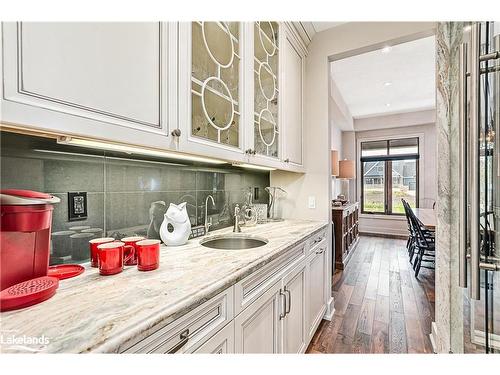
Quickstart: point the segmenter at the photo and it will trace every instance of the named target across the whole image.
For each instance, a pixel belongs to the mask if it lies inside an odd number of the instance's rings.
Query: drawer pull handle
[[[180,340],[168,353],[168,354],[172,354],[177,352],[188,342],[189,338],[189,329],[184,330],[186,331],[181,332],[180,336]]]
[[[286,289],[286,287],[285,286],[284,291],[288,294],[288,298],[284,301],[288,300],[288,310],[286,307],[286,303],[285,306],[285,315],[288,315],[290,313],[291,307],[291,294],[290,290]]]
[[[313,241],[313,245],[322,241],[324,237],[322,236],[319,237]]]
[[[286,315],[286,295],[283,293],[281,289],[280,288],[279,295],[282,296],[283,296],[282,302],[283,301],[282,307],[284,311],[285,312],[280,312],[280,314],[279,319],[282,320]]]
[[[321,249],[316,251],[315,253],[318,254],[322,254],[325,250],[327,248],[323,248]]]

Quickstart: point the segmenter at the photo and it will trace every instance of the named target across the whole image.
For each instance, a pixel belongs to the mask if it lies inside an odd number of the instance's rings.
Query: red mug
[[[101,238],[96,238],[89,241],[91,266],[97,268],[98,266],[98,246],[104,243],[107,243],[112,242],[116,239],[109,237],[105,237]]]
[[[137,248],[138,270],[141,271],[149,271],[157,269],[159,266],[159,260],[160,240],[150,239],[146,239],[136,243]]]
[[[134,255],[129,261],[125,262],[125,266],[129,266],[136,265],[137,263],[137,255],[138,253],[136,244],[138,241],[145,240],[145,237],[139,236],[132,236],[130,237],[126,237],[121,239],[121,243],[122,242],[126,244],[124,245],[133,246],[135,250]]]
[[[126,245],[122,242],[116,241],[102,244],[98,246],[98,260],[99,273],[104,276],[109,275],[113,275],[122,272],[124,267],[124,262],[129,261],[134,255],[135,251],[134,246]],[[129,253],[125,255],[126,251]]]

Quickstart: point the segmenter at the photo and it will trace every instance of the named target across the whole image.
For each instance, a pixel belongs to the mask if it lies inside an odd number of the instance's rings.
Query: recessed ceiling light
[[[389,103],[384,104],[387,106],[385,107],[389,107],[392,105]]]
[[[391,46],[384,46],[386,47],[382,48],[381,52],[384,53],[389,53],[391,50],[392,49]]]
[[[388,87],[386,86],[391,86],[392,84],[392,82],[386,82],[385,81],[384,86]]]

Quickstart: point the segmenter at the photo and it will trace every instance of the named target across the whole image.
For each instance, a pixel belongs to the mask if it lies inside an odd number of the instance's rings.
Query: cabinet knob
[[[289,163],[290,159],[289,161],[289,158],[288,158],[284,160],[285,163]]]
[[[180,137],[181,135],[181,130],[177,128],[175,129],[173,129],[171,133],[172,136],[176,137]]]

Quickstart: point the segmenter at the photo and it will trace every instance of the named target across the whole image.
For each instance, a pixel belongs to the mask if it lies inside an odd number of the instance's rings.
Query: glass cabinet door
[[[461,107],[460,116],[464,151],[461,159],[464,167],[461,179],[465,187],[463,197],[460,203],[464,213],[461,226],[465,227],[461,249],[461,265],[459,270],[460,286],[468,288],[463,290],[463,310],[462,350],[467,353],[500,353],[500,295],[498,291],[500,284],[499,228],[500,220],[500,192],[499,188],[500,176],[499,144],[500,96],[500,24],[492,22],[479,22],[471,25],[464,29],[464,42],[461,47],[460,59],[461,63],[460,74],[461,83],[460,98]],[[450,336],[454,337],[453,330]]]
[[[277,22],[262,21],[254,23],[254,150],[256,154],[274,158],[279,158],[280,154],[279,147],[279,130],[278,121],[279,105],[278,101],[279,87],[279,25]]]
[[[192,22],[191,70],[191,135],[222,145],[235,148],[240,148],[241,141],[240,116],[240,67],[241,63],[240,52],[240,22]]]

